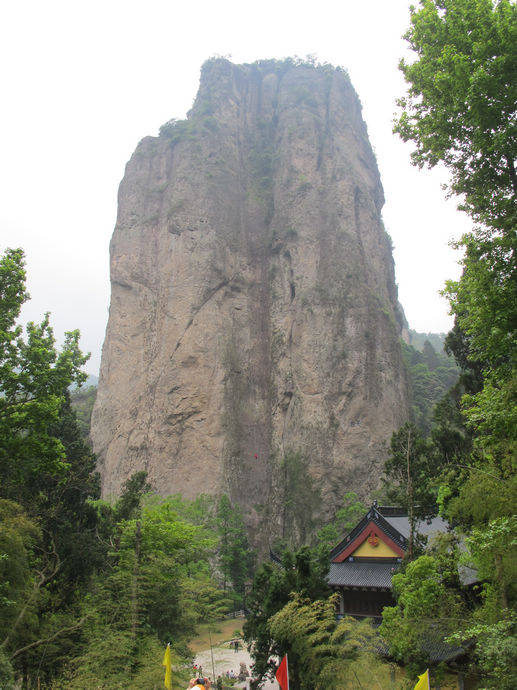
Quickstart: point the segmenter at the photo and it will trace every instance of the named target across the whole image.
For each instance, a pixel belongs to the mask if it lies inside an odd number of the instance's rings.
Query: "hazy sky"
[[[5,0],[0,6],[0,128],[1,144],[0,167],[0,248],[20,246],[26,250],[29,288],[32,298],[22,313],[25,319],[39,320],[49,310],[58,342],[65,330],[81,329],[83,350],[93,353],[86,370],[97,375],[109,304],[109,243],[116,219],[117,190],[126,164],[141,137],[157,134],[160,125],[173,117],[184,118],[196,94],[201,64],[212,55],[224,55],[239,63],[268,58],[315,54],[319,60],[346,67],[360,98],[371,141],[377,155],[386,198],[383,216],[387,230],[393,239],[399,297],[411,327],[419,331],[446,332],[451,325],[446,301],[437,294],[446,279],[459,276],[458,255],[447,243],[469,229],[468,219],[455,210],[456,201],[446,202],[440,183],[446,180],[444,171],[418,171],[409,164],[410,148],[391,133],[396,98],[404,93],[404,82],[396,64],[407,48],[401,37],[409,24],[409,0],[261,0],[254,3],[241,0],[198,1],[192,0]]]

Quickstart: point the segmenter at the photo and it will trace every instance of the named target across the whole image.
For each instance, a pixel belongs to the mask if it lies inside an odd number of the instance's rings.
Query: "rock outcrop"
[[[91,435],[100,464],[104,495],[116,495],[130,474],[143,469],[161,494],[227,493],[241,504],[254,540],[280,532],[284,492],[291,479],[281,459],[293,453],[312,488],[319,491],[321,511],[331,516],[346,490],[354,490],[364,497],[377,486],[385,455],[381,446],[408,417],[408,392],[400,345],[402,318],[398,307],[390,240],[382,225],[383,191],[358,99],[344,70],[273,61],[237,66],[221,58],[203,65],[199,93],[187,120],[166,123],[158,136],[142,139],[128,165],[120,187],[118,219],[111,244],[112,296]]]

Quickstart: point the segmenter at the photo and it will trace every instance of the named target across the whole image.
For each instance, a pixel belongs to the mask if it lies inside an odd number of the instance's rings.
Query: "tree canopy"
[[[74,382],[81,383],[87,376],[80,370],[89,357],[81,353],[79,347],[79,334],[77,330],[66,333],[64,345],[60,351],[56,349],[54,336],[47,313],[40,324],[28,322],[26,339],[23,338],[22,329],[17,323],[22,304],[29,298],[25,285],[24,255],[22,249],[7,249],[0,260],[0,473],[3,495],[16,496],[30,477],[41,472],[60,473],[66,466],[66,456],[63,444],[50,430],[50,426],[57,422],[67,389]]]
[[[431,436],[437,464],[438,498],[442,514],[469,537],[464,540],[468,550],[458,559],[476,568],[481,582],[482,599],[471,600],[452,640],[478,639],[473,660],[487,688],[506,688],[514,684],[517,653],[515,622],[516,605],[514,544],[517,538],[515,511],[517,496],[517,177],[515,167],[517,144],[517,4],[511,0],[421,0],[418,7],[411,7],[411,25],[405,36],[413,53],[413,59],[399,63],[409,88],[399,101],[400,111],[394,127],[403,139],[414,143],[413,161],[417,166],[444,164],[450,174],[449,193],[459,195],[460,207],[472,218],[473,226],[456,245],[463,251],[461,279],[447,282],[445,292],[456,322],[445,343],[461,368],[459,383],[436,408]],[[436,558],[430,561],[414,561],[426,576],[417,584],[417,571],[408,569],[404,577],[394,578],[399,597],[398,608],[387,612],[383,626],[396,645],[398,625],[402,632],[409,616],[412,588],[424,602],[426,588],[433,586],[441,599],[446,600],[445,572]],[[430,608],[426,614],[437,622],[448,617]],[[397,638],[402,643],[410,638],[404,633]]]
[[[402,111],[397,120],[395,129],[405,141],[414,141],[416,149],[412,155],[415,164],[433,166],[442,161],[452,174],[452,191],[464,196],[464,206],[476,222],[512,232],[516,217],[517,178],[515,168],[517,137],[517,122],[515,116],[517,85],[515,78],[517,70],[517,6],[509,0],[421,0],[419,8],[411,7],[411,27],[404,36],[417,59],[410,62],[402,60],[400,66],[408,85],[408,93],[398,101]]]
[[[296,592],[312,600],[328,598],[330,592],[326,583],[326,576],[328,569],[327,555],[303,547],[295,553],[285,549],[279,563],[264,562],[256,572],[251,591],[247,599],[248,615],[244,627],[244,638],[250,645],[250,651],[254,661],[254,673],[261,677],[274,672],[275,666],[273,655],[283,655],[289,650],[280,644],[273,636],[269,627],[269,619],[281,610],[289,601],[290,593]]]

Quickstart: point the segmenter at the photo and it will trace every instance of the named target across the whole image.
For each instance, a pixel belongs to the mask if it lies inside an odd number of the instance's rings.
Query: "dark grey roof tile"
[[[377,563],[356,561],[354,562],[345,561],[341,563],[331,563],[328,578],[329,585],[334,586],[365,587],[372,587],[391,588],[392,574],[398,570],[398,563]]]

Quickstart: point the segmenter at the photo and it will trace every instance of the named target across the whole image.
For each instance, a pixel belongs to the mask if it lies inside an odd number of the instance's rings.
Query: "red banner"
[[[288,668],[287,655],[285,655],[282,660],[277,670],[275,675],[278,682],[280,686],[281,690],[289,690],[289,683]]]

